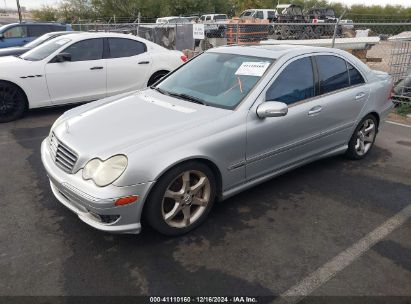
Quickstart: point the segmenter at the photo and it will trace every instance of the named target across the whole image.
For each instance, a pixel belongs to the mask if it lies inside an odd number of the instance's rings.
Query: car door
[[[17,46],[22,46],[28,42],[29,42],[28,38],[27,37],[27,26],[25,25],[14,25],[3,32],[3,37],[0,41],[0,48],[10,47]]]
[[[151,63],[152,58],[147,52],[147,48],[144,43],[133,39],[121,38],[108,38],[107,40],[109,51],[107,62],[107,93],[109,96],[146,87],[148,80],[149,80],[152,62]]]
[[[47,64],[45,69],[50,97],[54,104],[62,104],[69,103],[90,101],[106,97],[106,73],[107,69],[106,64],[106,59],[103,59],[103,38],[94,38],[80,41],[72,44],[60,52],[70,54],[72,61],[58,62],[52,60]]]
[[[317,100],[318,122],[323,130],[324,138],[321,144],[329,149],[338,146],[347,144],[359,115],[370,95],[370,88],[365,82],[360,72],[351,64],[347,62],[344,58],[333,55],[317,55],[313,57],[316,64],[318,73],[318,87],[319,85]]]
[[[310,56],[295,58],[283,65],[262,94],[262,100],[254,104],[249,113],[247,119],[246,175],[248,180],[256,179],[263,176],[292,166],[312,157],[323,148],[317,146],[313,137],[321,132],[320,117],[312,112],[318,105],[316,98],[317,90],[315,84],[315,67]],[[288,106],[288,115],[281,117],[275,117],[260,119],[256,114],[256,110],[259,104],[269,101],[285,102]]]

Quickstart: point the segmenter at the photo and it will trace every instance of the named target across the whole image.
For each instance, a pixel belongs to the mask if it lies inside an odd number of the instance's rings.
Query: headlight
[[[104,161],[96,158],[89,161],[83,169],[83,179],[88,180],[93,180],[96,185],[100,187],[104,187],[112,183],[120,177],[127,167],[128,161],[127,157],[123,155],[116,155]]]

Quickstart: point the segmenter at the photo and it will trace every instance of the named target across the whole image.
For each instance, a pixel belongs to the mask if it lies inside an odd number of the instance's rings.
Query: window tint
[[[277,101],[283,102],[287,104],[291,104],[315,96],[314,79],[311,61],[309,57],[299,59],[291,63],[285,68],[267,91],[266,96],[266,100]]]
[[[111,57],[112,58],[128,57],[137,55],[145,52],[146,51],[146,47],[144,43],[137,41],[129,39],[117,38],[109,38],[108,41],[109,41],[109,45]]]
[[[103,55],[103,39],[90,39],[78,42],[77,42],[63,50],[62,53],[67,53],[71,54],[72,58],[72,62],[76,61],[80,61],[97,60],[102,59]]]
[[[358,70],[349,63],[347,61],[348,71],[349,69],[350,85],[352,86],[365,83],[364,79]]]
[[[51,25],[51,31],[66,31],[66,26],[62,25]]]
[[[7,38],[23,38],[27,37],[27,30],[26,26],[15,26],[9,29],[4,32],[4,37]]]
[[[31,37],[38,37],[42,35],[51,31],[52,31],[51,26],[45,25],[29,25],[28,28],[28,36]]]
[[[260,19],[264,19],[264,16],[263,11],[257,11],[256,18]]]
[[[334,56],[324,55],[326,56],[315,56],[318,68],[320,84],[320,94],[324,94],[327,93],[344,88],[349,86],[349,80],[347,68],[346,61],[338,57]]]

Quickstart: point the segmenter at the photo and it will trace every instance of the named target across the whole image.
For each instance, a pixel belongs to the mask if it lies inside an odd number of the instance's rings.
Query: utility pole
[[[22,17],[20,4],[19,0],[16,0],[17,4],[18,13],[19,17],[19,22],[21,23],[22,21]]]

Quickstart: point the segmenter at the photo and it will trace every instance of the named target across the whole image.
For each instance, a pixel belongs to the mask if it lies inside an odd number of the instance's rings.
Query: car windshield
[[[22,55],[21,56],[22,59],[30,61],[37,61],[42,60],[50,55],[60,48],[64,45],[71,41],[70,39],[66,38],[62,38],[58,39],[54,39],[44,43],[36,47]]]
[[[24,46],[28,48],[33,48],[43,43],[51,38],[51,35],[49,34],[45,34],[30,42],[25,45]]]
[[[252,89],[263,75],[273,61],[273,59],[233,54],[215,53],[209,52],[196,57],[161,82],[155,88],[161,93],[201,104],[228,109],[234,109]]]

